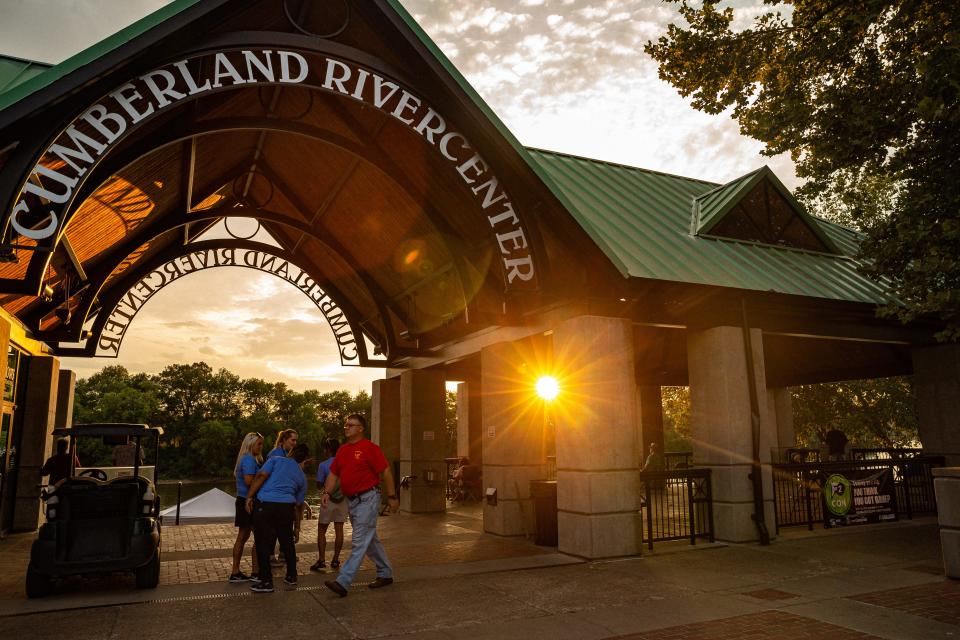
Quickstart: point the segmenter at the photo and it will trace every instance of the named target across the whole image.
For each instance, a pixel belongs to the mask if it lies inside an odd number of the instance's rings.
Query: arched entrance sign
[[[42,152],[22,182],[17,198],[2,221],[6,244],[43,256],[51,254],[75,209],[75,196],[91,169],[119,143],[142,124],[161,113],[202,94],[267,85],[296,85],[345,97],[379,109],[402,123],[442,157],[455,179],[460,180],[473,195],[494,236],[495,254],[501,257],[505,288],[525,288],[537,286],[533,257],[524,226],[507,192],[488,164],[453,124],[411,91],[381,73],[348,60],[311,52],[257,47],[206,52],[164,65],[129,81],[95,103],[68,124]],[[32,269],[29,287],[38,290],[42,285],[42,269]]]
[[[87,352],[96,357],[117,357],[123,339],[135,316],[158,291],[187,275],[216,267],[244,267],[273,275],[286,281],[304,293],[316,306],[328,322],[336,340],[342,366],[359,366],[370,362],[363,362],[366,351],[362,332],[356,329],[337,302],[306,272],[289,261],[264,249],[228,247],[210,247],[188,252],[164,263],[145,274],[120,296],[103,321],[94,323],[94,334],[88,340]]]

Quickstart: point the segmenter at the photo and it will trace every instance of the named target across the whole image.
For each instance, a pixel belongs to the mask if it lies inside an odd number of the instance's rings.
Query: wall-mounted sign
[[[74,197],[93,167],[121,141],[150,119],[205,94],[268,85],[296,85],[345,97],[373,107],[399,121],[443,159],[450,168],[453,179],[461,181],[472,194],[492,232],[496,255],[500,256],[507,287],[532,287],[536,285],[534,262],[523,223],[502,183],[473,145],[450,121],[411,91],[374,70],[349,61],[307,51],[251,48],[247,49],[213,51],[172,62],[126,82],[88,108],[70,122],[36,160],[3,222],[4,239],[24,250],[49,254],[74,209]]]
[[[830,474],[825,477],[822,490],[825,527],[842,526],[884,521],[897,519],[895,487],[891,468],[879,470],[863,469],[851,470]]]
[[[436,438],[434,436],[435,432],[433,431],[424,431],[423,434],[423,441],[432,441]]]
[[[344,312],[330,296],[309,276],[302,270],[288,261],[263,250],[228,248],[217,248],[193,251],[169,261],[145,275],[124,294],[110,312],[97,341],[95,356],[100,357],[117,357],[124,336],[136,314],[153,295],[166,286],[188,274],[216,267],[247,267],[282,278],[299,289],[310,298],[327,320],[337,342],[342,365],[355,366],[360,364],[357,340],[363,337],[355,334]]]

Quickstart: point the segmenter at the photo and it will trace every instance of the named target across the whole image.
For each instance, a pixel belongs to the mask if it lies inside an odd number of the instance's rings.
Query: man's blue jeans
[[[347,500],[352,530],[352,546],[350,555],[342,567],[336,581],[345,588],[349,588],[360,566],[364,556],[368,555],[376,566],[377,577],[392,578],[392,571],[383,546],[377,535],[376,528],[381,497],[380,490],[367,492],[358,499]]]

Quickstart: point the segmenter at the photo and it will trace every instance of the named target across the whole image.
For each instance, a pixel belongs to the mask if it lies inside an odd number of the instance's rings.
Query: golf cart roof
[[[144,424],[114,423],[95,423],[91,424],[76,424],[71,427],[56,428],[53,432],[54,436],[108,436],[112,435],[139,436],[154,435],[159,436],[163,434],[163,429],[159,427],[150,427]]]

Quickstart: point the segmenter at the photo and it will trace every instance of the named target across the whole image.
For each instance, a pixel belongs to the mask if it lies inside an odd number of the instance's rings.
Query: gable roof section
[[[40,74],[47,70],[51,65],[43,63],[0,54],[0,95]]]
[[[624,264],[624,276],[684,283],[698,284],[883,305],[893,300],[882,285],[867,278],[858,271],[858,261],[853,258],[858,246],[858,235],[851,230],[808,216],[810,220],[838,251],[837,255],[710,237],[696,236],[690,232],[690,202],[717,192],[723,185],[552,152],[530,149],[530,155],[550,177],[549,185],[555,185],[572,205],[572,214],[615,264]],[[710,202],[719,202],[723,198],[715,197]]]
[[[161,8],[62,62],[51,67],[7,91],[0,92],[0,113],[67,76],[80,70],[166,22],[175,16],[197,5],[202,5],[203,11],[211,10],[222,4],[225,0],[214,1],[208,0],[175,0]],[[12,116],[19,117],[20,113]]]
[[[841,253],[829,237],[770,169],[765,166],[694,198],[691,230],[694,235],[724,235],[710,233],[718,228],[744,199],[759,185],[765,181],[784,199],[794,215],[809,229],[824,246],[828,252],[836,254]]]

